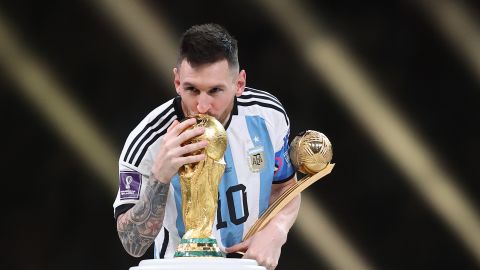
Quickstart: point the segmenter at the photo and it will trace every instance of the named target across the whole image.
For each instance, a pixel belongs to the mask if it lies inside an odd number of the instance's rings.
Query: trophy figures
[[[260,230],[282,209],[303,190],[331,172],[335,164],[330,163],[333,155],[332,146],[327,137],[318,131],[308,130],[297,135],[291,143],[289,152],[291,160],[295,168],[306,176],[299,180],[268,207],[264,214],[258,219],[245,235],[244,241]]]
[[[218,246],[216,239],[212,237],[212,228],[216,212],[218,199],[218,186],[224,172],[225,167],[225,163],[223,159],[227,144],[227,139],[226,132],[222,124],[213,117],[206,115],[200,114],[192,117],[197,118],[197,123],[192,127],[204,127],[206,131],[202,135],[194,138],[187,143],[192,143],[203,140],[208,140],[208,146],[203,150],[206,155],[206,159],[194,164],[186,164],[179,169],[179,173],[182,197],[182,212],[185,228],[185,232],[175,253],[174,257],[224,257]]]

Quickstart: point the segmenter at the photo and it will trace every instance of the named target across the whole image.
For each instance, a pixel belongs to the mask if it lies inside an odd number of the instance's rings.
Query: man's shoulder
[[[254,115],[259,115],[267,119],[282,119],[289,126],[289,120],[286,112],[282,104],[277,97],[270,93],[266,91],[257,89],[250,87],[246,87],[244,91],[241,96],[237,98],[237,102],[239,114]]]
[[[178,106],[180,106],[179,102],[178,97],[175,97],[158,106],[149,112],[140,122],[131,133],[135,133],[143,129],[149,129],[155,127],[161,128],[166,125],[170,125],[170,122],[175,119],[179,118]]]
[[[173,98],[169,100],[158,106],[149,112],[148,115],[142,120],[148,122],[157,121],[160,119],[169,118],[174,115],[176,115],[175,102],[176,104],[176,98]]]
[[[150,147],[153,144],[162,136],[166,133],[168,127],[174,120],[178,118],[177,98],[173,98],[154,109],[132,130],[127,139],[120,157],[120,162],[127,164],[136,168],[138,167],[145,156],[146,152]]]

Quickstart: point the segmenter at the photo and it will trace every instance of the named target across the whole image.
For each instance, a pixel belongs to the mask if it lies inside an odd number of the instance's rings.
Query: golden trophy
[[[290,158],[295,168],[306,176],[299,180],[268,207],[264,214],[258,219],[245,235],[244,241],[260,230],[282,209],[294,198],[301,192],[314,183],[331,172],[335,164],[330,163],[333,155],[332,145],[325,135],[317,131],[308,130],[297,135],[290,145]]]
[[[224,257],[217,244],[216,239],[212,237],[212,228],[217,208],[218,196],[218,186],[224,172],[225,167],[225,163],[223,159],[227,144],[227,137],[226,132],[222,124],[213,117],[206,115],[201,114],[193,116],[198,121],[190,128],[199,127],[205,127],[205,133],[196,137],[185,143],[187,144],[197,142],[203,140],[208,140],[208,146],[199,152],[203,151],[206,155],[206,159],[197,163],[183,165],[179,170],[179,174],[182,197],[182,212],[185,228],[185,232],[175,253],[174,257]]]

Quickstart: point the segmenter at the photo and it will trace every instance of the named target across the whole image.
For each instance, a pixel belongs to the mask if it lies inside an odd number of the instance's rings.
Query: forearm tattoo
[[[145,189],[140,199],[135,206],[119,217],[117,221],[117,229],[121,242],[128,253],[136,257],[142,256],[149,247],[151,245],[161,229],[163,221],[168,193],[170,185],[154,180],[152,174],[147,182]]]

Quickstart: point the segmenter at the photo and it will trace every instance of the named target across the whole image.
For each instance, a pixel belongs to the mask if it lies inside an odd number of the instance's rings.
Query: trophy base
[[[191,238],[189,239],[182,239],[174,255],[175,258],[182,257],[224,257],[224,254],[220,250],[217,244],[216,239],[210,238]]]
[[[266,270],[264,266],[259,266],[255,260],[245,259],[213,258],[186,258],[164,259],[152,259],[142,260],[138,266],[132,267],[128,270]]]

